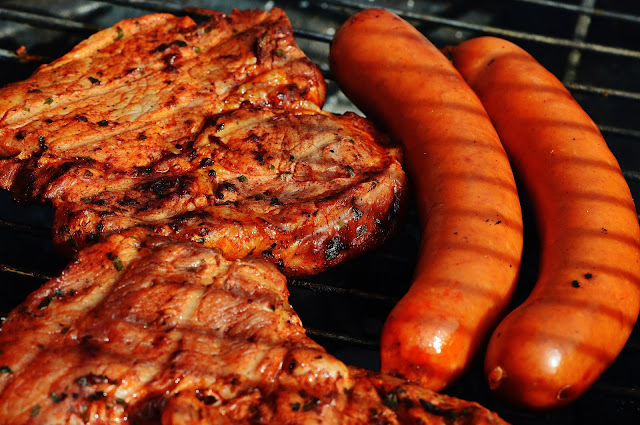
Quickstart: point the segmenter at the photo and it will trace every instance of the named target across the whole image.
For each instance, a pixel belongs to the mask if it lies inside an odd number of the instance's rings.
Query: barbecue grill
[[[511,0],[478,2],[463,0],[404,1],[378,0],[312,2],[308,1],[124,0],[93,1],[53,0],[0,0],[0,85],[26,78],[39,65],[63,54],[88,35],[121,19],[153,12],[188,14],[188,7],[202,7],[230,12],[232,8],[268,8],[276,6],[285,10],[292,21],[298,43],[311,59],[321,67],[328,84],[327,110],[338,113],[355,109],[332,80],[328,64],[329,43],[335,31],[348,16],[362,8],[385,7],[409,20],[439,47],[460,42],[472,36],[493,35],[512,40],[530,52],[563,82],[599,126],[622,168],[635,199],[640,199],[640,125],[634,112],[640,110],[640,58],[640,3],[633,0],[600,1],[592,0]],[[404,224],[393,239],[379,249],[319,275],[289,281],[292,303],[312,337],[339,358],[350,364],[375,369],[379,367],[378,340],[384,319],[409,286],[419,243],[418,223],[415,208],[411,208]],[[482,374],[482,356],[460,380],[444,391],[448,394],[479,402],[515,424],[638,424],[640,418],[640,325],[635,330],[620,356],[594,387],[570,406],[547,413],[526,412],[506,405],[489,392]],[[54,251],[51,241],[52,210],[49,206],[16,204],[6,191],[0,191],[0,313],[5,314],[45,281],[57,274],[68,262]],[[538,249],[534,225],[526,197],[523,193],[525,228],[525,251],[518,291],[513,300],[514,305],[524,299],[535,281]]]

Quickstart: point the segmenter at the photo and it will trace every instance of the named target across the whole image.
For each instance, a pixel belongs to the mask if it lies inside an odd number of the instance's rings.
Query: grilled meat
[[[189,241],[147,235],[143,229],[132,229],[82,250],[75,261],[58,277],[45,284],[9,315],[0,332],[0,424],[182,424],[399,424],[504,424],[498,417],[477,404],[444,396],[389,376],[344,365],[305,335],[301,322],[289,304],[286,280],[273,264],[260,259],[228,261],[217,251]]]
[[[369,123],[355,114],[333,115],[320,110],[326,93],[323,77],[295,43],[288,19],[281,10],[236,12],[228,14],[200,11],[211,16],[199,25],[189,18],[158,14],[127,20],[88,38],[65,56],[41,68],[28,79],[0,89],[0,187],[9,189],[18,200],[52,202],[55,209],[53,240],[62,252],[70,253],[124,229],[141,226],[150,234],[171,235],[222,249],[227,258],[262,257],[280,266],[289,276],[316,273],[380,244],[393,232],[406,196],[406,177],[400,165],[401,152]]]

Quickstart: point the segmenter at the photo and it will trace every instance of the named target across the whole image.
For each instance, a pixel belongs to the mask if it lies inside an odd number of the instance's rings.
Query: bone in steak
[[[261,259],[227,260],[217,251],[189,241],[146,235],[142,229],[132,229],[84,249],[59,277],[46,283],[10,314],[0,329],[0,423],[7,424],[191,424],[403,424],[505,424],[499,417],[477,404],[445,396],[393,377],[345,365],[305,335],[299,318],[289,304],[286,280],[273,264]]]
[[[88,38],[62,57],[38,69],[29,79],[9,85],[0,90],[0,187],[9,189],[18,200],[51,202],[55,210],[53,229],[54,243],[68,254],[126,228],[141,227],[151,234],[170,235],[222,249],[227,258],[259,256],[276,263],[289,275],[316,273],[380,244],[393,232],[406,197],[406,177],[400,165],[401,151],[364,119],[352,113],[338,116],[322,111],[326,86],[321,74],[295,43],[287,16],[277,8],[268,11],[235,11],[229,15],[203,10],[210,18],[199,25],[190,18],[158,14],[125,20]]]

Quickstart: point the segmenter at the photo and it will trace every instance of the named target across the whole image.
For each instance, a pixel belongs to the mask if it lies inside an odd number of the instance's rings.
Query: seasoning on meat
[[[287,281],[274,265],[259,259],[227,261],[218,250],[166,237],[148,237],[142,229],[132,229],[82,250],[75,261],[57,278],[46,283],[9,314],[0,331],[0,385],[0,423],[76,424],[80,423],[164,425],[227,424],[505,424],[501,419],[480,405],[445,396],[388,375],[345,365],[309,338],[288,301]],[[108,258],[121,258],[123,268],[118,272]],[[51,301],[43,310],[38,306],[49,297]]]
[[[406,177],[400,165],[401,151],[364,119],[354,114],[335,115],[322,111],[326,86],[320,71],[297,46],[285,12],[275,8],[270,11],[234,11],[231,15],[201,10],[210,18],[198,25],[190,17],[156,14],[125,20],[88,38],[62,57],[38,69],[29,79],[0,88],[0,187],[8,189],[21,201],[51,201],[55,210],[53,233],[55,245],[68,254],[126,228],[142,227],[152,234],[169,235],[220,248],[230,259],[260,254],[274,244],[271,260],[290,275],[314,274],[380,244],[393,232],[406,197]],[[357,224],[349,211],[355,207],[364,214]],[[335,237],[349,249],[331,249]],[[358,231],[364,225],[374,231]]]

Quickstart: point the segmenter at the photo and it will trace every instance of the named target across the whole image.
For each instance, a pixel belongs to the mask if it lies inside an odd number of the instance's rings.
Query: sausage
[[[522,215],[513,173],[497,134],[477,97],[443,54],[415,28],[398,16],[380,9],[368,9],[351,16],[336,33],[330,47],[330,66],[339,86],[361,111],[374,120],[404,146],[407,169],[414,187],[420,222],[421,238],[417,262],[409,290],[391,311],[383,326],[381,338],[381,369],[421,383],[434,390],[440,390],[453,381],[467,368],[479,347],[486,343],[490,331],[503,312],[515,288],[522,252]]]
[[[525,301],[500,322],[490,338],[485,359],[485,371],[490,387],[517,404],[536,409],[543,409],[564,405],[576,399],[597,379],[619,354],[634,327],[640,308],[640,231],[635,205],[618,163],[595,124],[559,80],[522,49],[510,42],[492,37],[481,37],[464,42],[449,50],[452,62],[481,99],[506,149],[515,171],[532,200],[541,250],[538,276],[532,291]]]

